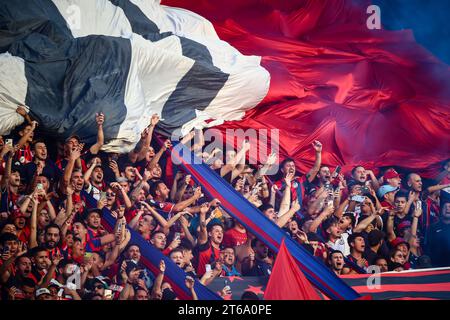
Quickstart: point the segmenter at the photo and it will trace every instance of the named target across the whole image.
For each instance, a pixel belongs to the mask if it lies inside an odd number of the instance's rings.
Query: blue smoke
[[[416,40],[419,43],[430,51],[443,62],[450,64],[450,25],[449,21],[450,7],[450,1],[446,0],[433,0],[429,1],[423,0],[373,0],[372,3],[378,5],[381,9],[381,22],[385,29],[391,30],[412,29]]]

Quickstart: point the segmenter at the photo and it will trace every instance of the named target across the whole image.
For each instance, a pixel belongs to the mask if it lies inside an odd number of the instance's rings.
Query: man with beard
[[[450,201],[442,201],[441,208],[441,213],[439,222],[431,226],[428,231],[427,242],[426,246],[432,263],[434,267],[445,267],[450,266]]]
[[[332,271],[338,276],[349,273],[349,269],[347,267],[343,267],[345,266],[344,260],[344,256],[342,252],[338,250],[331,250],[328,256],[328,262]]]
[[[302,177],[294,176],[291,183],[291,202],[298,198],[302,199],[305,193],[305,183],[311,183],[315,178],[320,168],[321,164],[321,160],[322,144],[317,140],[312,143],[312,145],[315,151],[315,162],[313,167],[306,175]],[[281,179],[275,182],[275,184],[282,193],[286,186],[285,178],[289,173],[295,175],[296,169],[294,160],[290,158],[286,158],[280,165],[281,169],[280,170],[282,175]]]
[[[101,197],[101,193],[105,188],[105,184],[103,180],[104,176],[103,170],[98,158],[94,158],[91,162],[89,169],[85,172],[84,177],[84,185],[85,191],[91,195],[95,199],[98,201]]]
[[[212,222],[206,225],[206,214],[210,208],[210,204],[206,202],[201,205],[199,214],[200,228],[197,245],[194,249],[194,255],[195,259],[194,263],[198,275],[202,277],[205,273],[207,264],[211,265],[220,258],[220,247],[223,240],[223,226],[217,222]]]
[[[42,175],[48,178],[51,183],[57,182],[59,180],[60,176],[59,170],[53,162],[48,157],[47,147],[44,141],[38,140],[33,144],[34,157],[33,161],[28,163],[21,168],[21,176],[23,180],[26,184],[32,185],[32,183],[37,177]]]
[[[44,246],[47,250],[49,253],[50,258],[54,257],[55,256],[64,255],[68,253],[62,253],[64,252],[60,249],[61,231],[60,227],[56,224],[55,223],[51,223],[45,227],[44,232]]]
[[[268,257],[269,250],[267,246],[260,240],[256,238],[252,240],[251,246],[254,253],[250,254],[248,261],[249,262],[242,265],[242,272],[244,276],[270,276],[272,269],[272,261]]]

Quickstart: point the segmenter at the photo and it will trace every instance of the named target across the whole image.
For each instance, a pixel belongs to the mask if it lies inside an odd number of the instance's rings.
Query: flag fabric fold
[[[297,264],[285,245],[284,239],[283,239],[280,246],[265,292],[264,297],[265,300],[322,300],[321,298],[314,288],[309,282],[299,268]]]

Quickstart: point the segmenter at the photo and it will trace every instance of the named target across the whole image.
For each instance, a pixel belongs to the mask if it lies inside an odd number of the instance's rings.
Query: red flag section
[[[284,239],[283,239],[268,283],[265,291],[264,298],[266,300],[322,300],[321,298],[314,288],[309,282],[299,268],[296,262],[287,249],[284,243]]]
[[[279,128],[281,158],[289,156],[295,159],[298,169],[305,173],[314,163],[314,152],[310,146],[313,140],[320,140],[324,145],[322,163],[332,166],[341,165],[344,171],[359,163],[369,168],[394,165],[416,170],[426,177],[437,172],[438,162],[449,158],[448,142],[450,138],[450,117],[448,111],[450,104],[450,68],[417,43],[411,31],[368,30],[366,23],[369,16],[366,11],[371,1],[329,0],[229,0],[225,2],[212,0],[185,1],[181,0],[166,0],[162,3],[185,8],[200,14],[212,22],[220,38],[228,42],[246,55],[257,55],[262,57],[262,64],[271,74],[271,86],[266,98],[255,108],[247,112],[243,120],[226,123],[219,127],[224,133],[226,128],[256,129],[267,128]]]

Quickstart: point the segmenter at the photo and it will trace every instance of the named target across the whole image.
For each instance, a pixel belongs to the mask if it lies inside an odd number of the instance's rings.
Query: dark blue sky
[[[443,61],[450,65],[450,0],[373,0],[372,3],[380,6],[381,10],[381,20],[384,27],[391,30],[412,29],[417,42],[421,44]]]

